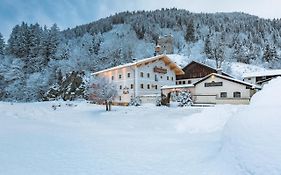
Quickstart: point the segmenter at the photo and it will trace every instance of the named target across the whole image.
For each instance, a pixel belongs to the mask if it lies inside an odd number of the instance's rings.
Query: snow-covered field
[[[199,174],[214,175],[251,175],[281,175],[281,123],[280,104],[281,94],[279,89],[281,85],[281,78],[273,81],[260,92],[255,95],[251,105],[245,106],[222,105],[208,108],[198,108],[156,107],[152,105],[146,105],[139,107],[113,107],[113,111],[105,112],[104,107],[82,102],[69,103],[65,102],[21,103],[0,103],[0,175],[17,175],[21,174],[36,175],[77,175],[81,174],[114,175],[159,175]],[[62,105],[54,110],[51,105]]]

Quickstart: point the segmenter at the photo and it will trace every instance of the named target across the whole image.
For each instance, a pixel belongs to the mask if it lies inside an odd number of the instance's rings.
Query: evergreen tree
[[[269,44],[267,44],[264,51],[263,58],[264,61],[267,62],[279,60],[276,49],[276,47],[272,47],[272,49]]]
[[[44,27],[43,38],[41,44],[41,54],[43,57],[45,61],[45,64],[51,60],[51,59],[55,59],[55,55],[56,55],[57,48],[60,42],[60,36],[59,29],[55,23],[50,29],[49,31],[46,26]]]
[[[4,55],[5,44],[4,39],[1,33],[0,34],[0,57],[3,57]]]
[[[29,27],[29,37],[28,41],[29,53],[29,57],[35,57],[39,56],[40,52],[39,53],[40,49],[40,43],[42,39],[42,35],[43,33],[42,29],[38,23],[37,23],[34,25],[31,24]]]
[[[25,59],[29,57],[36,57],[38,54],[41,32],[39,24],[32,25],[28,26],[27,23],[22,22],[21,26],[17,25],[13,28],[12,32],[8,41],[7,50],[8,54],[10,54],[16,56],[16,57]]]
[[[190,43],[195,42],[195,38],[196,40],[195,36],[195,32],[193,20],[190,20],[187,26],[185,37],[186,42]]]

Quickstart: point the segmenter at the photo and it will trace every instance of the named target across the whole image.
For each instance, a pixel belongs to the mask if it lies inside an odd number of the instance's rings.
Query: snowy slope
[[[228,121],[224,131],[223,142],[223,150],[221,154],[231,156],[231,158],[240,169],[241,173],[246,174],[265,175],[263,174],[277,175],[281,175],[281,168],[280,164],[281,160],[281,139],[280,135],[281,131],[281,116],[279,112],[281,105],[280,101],[281,95],[280,90],[281,78],[271,80],[270,84],[264,86],[264,89],[256,94],[251,101],[251,105],[244,110],[240,111]]]
[[[67,102],[21,103],[0,103],[0,174],[7,175],[16,175],[20,174],[39,175],[49,174],[56,175],[75,175],[79,174],[118,175],[134,174],[139,175],[171,175],[175,174],[210,175],[247,175],[251,174],[260,175],[268,174],[273,175],[281,175],[280,165],[281,159],[281,118],[279,114],[281,94],[278,90],[281,85],[281,78],[272,81],[253,97],[251,105],[247,106],[220,105],[209,108],[200,108],[156,107],[152,104],[138,107],[113,107],[113,112],[105,112],[104,107],[90,104],[83,101],[71,103]]]

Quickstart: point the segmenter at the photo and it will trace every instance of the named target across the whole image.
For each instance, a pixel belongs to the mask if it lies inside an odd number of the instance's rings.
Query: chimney
[[[216,73],[222,75],[222,70],[223,69],[219,68],[216,70],[218,72]]]

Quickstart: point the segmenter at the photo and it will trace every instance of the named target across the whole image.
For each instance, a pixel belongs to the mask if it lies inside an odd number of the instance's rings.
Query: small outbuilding
[[[243,75],[243,80],[250,83],[262,86],[267,83],[274,78],[281,76],[281,69],[277,69],[275,70],[268,70],[264,71],[256,72],[247,73]]]

